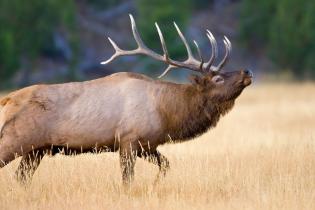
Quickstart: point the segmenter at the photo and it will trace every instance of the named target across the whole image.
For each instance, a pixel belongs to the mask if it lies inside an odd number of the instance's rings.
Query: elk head
[[[218,53],[217,42],[212,33],[208,29],[206,35],[210,42],[212,53],[208,61],[205,61],[202,55],[198,44],[195,40],[193,41],[198,53],[198,59],[194,56],[190,47],[185,37],[175,22],[174,25],[187,51],[188,57],[185,61],[177,61],[170,58],[163,35],[158,24],[155,23],[162,47],[164,55],[158,54],[147,47],[142,40],[137,29],[135,21],[132,15],[129,15],[130,17],[133,35],[138,47],[133,50],[121,50],[114,41],[109,36],[108,38],[114,49],[115,53],[107,60],[100,64],[108,64],[116,58],[120,56],[129,55],[135,55],[140,54],[148,56],[160,61],[164,62],[169,65],[159,77],[160,79],[173,69],[178,68],[184,68],[201,74],[202,76],[193,75],[191,78],[192,83],[197,87],[197,89],[208,94],[210,98],[214,98],[222,102],[236,98],[246,86],[250,85],[252,80],[253,74],[250,70],[246,69],[230,72],[222,72],[221,69],[226,63],[230,55],[232,48],[232,46],[228,38],[225,35],[223,41],[225,48],[225,54],[223,58],[216,67],[213,65]]]

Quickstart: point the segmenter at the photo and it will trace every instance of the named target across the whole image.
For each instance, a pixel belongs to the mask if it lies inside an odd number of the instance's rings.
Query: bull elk
[[[187,50],[188,59],[182,62],[171,59],[168,52],[163,36],[158,24],[155,24],[158,32],[164,54],[160,55],[147,47],[141,39],[132,15],[130,15],[132,30],[138,48],[130,51],[123,50],[113,41],[109,38],[110,42],[115,50],[113,56],[101,64],[107,64],[119,56],[140,54],[149,56],[157,60],[165,62],[168,66],[160,77],[162,77],[174,68],[185,68],[201,74],[191,76],[191,82],[187,84],[179,84],[153,79],[141,74],[122,72],[94,80],[61,84],[45,85],[35,85],[12,92],[2,99],[0,103],[2,107],[0,115],[0,169],[17,157],[23,156],[16,173],[21,180],[30,179],[45,154],[54,155],[61,152],[66,155],[105,150],[114,151],[119,151],[123,182],[129,183],[133,176],[135,160],[139,157],[151,160],[159,167],[159,174],[164,174],[170,166],[167,158],[157,151],[157,147],[171,140],[178,141],[186,141],[204,133],[210,128],[215,126],[221,117],[233,107],[235,99],[239,96],[244,88],[251,84],[252,76],[251,71],[245,69],[232,72],[221,72],[222,67],[227,63],[231,50],[231,43],[225,36],[223,40],[226,52],[223,58],[216,67],[213,64],[217,56],[217,43],[211,32],[207,30],[207,36],[210,42],[213,55],[205,62],[198,45],[194,40],[198,54],[198,60],[194,55],[185,37],[175,23],[175,27]]]

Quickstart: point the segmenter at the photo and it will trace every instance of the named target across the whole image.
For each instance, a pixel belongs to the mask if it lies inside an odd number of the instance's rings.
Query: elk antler
[[[160,78],[164,76],[171,70],[174,68],[184,68],[201,73],[205,73],[211,71],[219,71],[226,63],[231,52],[232,48],[230,41],[225,36],[223,41],[225,46],[225,55],[221,62],[216,66],[212,65],[214,61],[217,56],[217,43],[214,37],[211,32],[207,29],[207,36],[211,44],[212,54],[208,62],[204,63],[204,60],[199,47],[196,41],[194,39],[194,43],[197,49],[199,60],[195,58],[187,41],[185,37],[175,22],[174,21],[174,25],[181,39],[184,44],[187,51],[188,57],[185,61],[182,62],[173,60],[170,58],[165,42],[163,35],[158,24],[156,22],[155,24],[161,43],[164,55],[158,54],[147,47],[143,42],[138,32],[135,21],[132,15],[130,14],[131,25],[134,38],[138,46],[136,49],[128,51],[120,49],[114,41],[109,37],[108,38],[114,49],[115,53],[107,60],[100,63],[103,64],[108,64],[116,58],[120,56],[127,55],[134,55],[141,54],[146,55],[160,61],[162,61],[168,64],[168,66],[165,70],[159,77]]]

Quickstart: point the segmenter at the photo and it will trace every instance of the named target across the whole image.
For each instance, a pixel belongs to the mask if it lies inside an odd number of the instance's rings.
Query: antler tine
[[[164,37],[158,24],[156,23],[158,22],[155,22],[155,26],[156,26],[161,43],[164,55],[165,60],[168,64],[169,63],[168,67],[166,68],[162,74],[158,76],[158,78],[162,78],[164,76],[170,71],[174,68],[179,68],[176,66],[171,64],[172,61],[171,60],[169,56],[169,55],[166,45]]]
[[[223,40],[225,47],[225,55],[221,62],[218,65],[218,66],[212,68],[211,70],[214,71],[220,71],[220,70],[226,63],[228,59],[231,52],[232,48],[231,44],[229,40],[225,35]]]
[[[209,34],[214,45],[214,51],[216,57],[217,55],[218,50],[217,43],[217,42],[214,36],[211,32],[211,31],[207,29],[207,33]]]
[[[163,61],[163,57],[160,55],[156,53],[147,47],[142,40],[140,36],[134,19],[132,15],[130,13],[129,15],[130,19],[132,28],[133,35],[135,40],[138,45],[138,48],[131,54],[142,54],[147,55],[153,58],[158,60]]]
[[[174,68],[178,68],[177,67],[170,64],[164,71],[161,75],[158,76],[158,78],[162,78],[164,76],[171,70]]]
[[[232,45],[229,39],[225,36],[224,36],[226,41],[227,41],[229,48],[229,55],[231,53],[232,49]]]
[[[113,47],[115,51],[115,53],[107,60],[100,63],[103,65],[107,64],[109,63],[115,59],[116,58],[122,55],[121,53],[122,51],[113,40],[109,37],[108,38],[108,39]]]
[[[217,56],[217,43],[212,33],[208,30],[207,31],[207,36],[210,42],[211,46],[211,52],[212,52],[211,56],[209,60],[206,64],[205,70],[208,71],[210,70],[211,66],[212,65],[214,61]]]
[[[200,69],[204,70],[202,68],[202,67],[204,63],[204,60],[200,49],[198,44],[194,39],[193,41],[196,47],[197,51],[200,61]]]
[[[166,45],[164,37],[158,24],[157,23],[156,21],[155,24],[155,25],[157,29],[160,40],[162,47],[164,55],[165,60],[168,64],[169,63],[168,67],[166,68],[162,74],[158,76],[158,78],[162,78],[164,76],[171,70],[174,68],[176,68],[178,67],[171,64],[171,59],[170,59],[168,51]]]
[[[164,54],[165,59],[168,60],[169,60],[169,55],[165,42],[163,35],[158,24],[157,23],[156,21],[155,24],[155,25],[157,29],[161,43]]]
[[[188,59],[183,63],[186,63],[187,65],[187,63],[199,66],[200,67],[202,67],[202,65],[200,65],[200,61],[196,60],[194,57],[190,47],[185,37],[177,25],[175,21],[174,24],[174,25],[181,39],[184,44],[187,51],[188,57]],[[192,69],[196,71],[200,71],[202,69]]]
[[[135,40],[138,45],[138,48],[147,48],[143,42],[139,34],[135,21],[132,15],[130,13],[129,15],[131,23],[132,30],[133,34]]]

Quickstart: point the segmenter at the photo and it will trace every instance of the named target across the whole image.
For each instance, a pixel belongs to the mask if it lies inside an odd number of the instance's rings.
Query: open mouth
[[[246,86],[250,85],[252,82],[253,75],[248,75],[250,76],[245,77],[243,81],[243,84]]]

